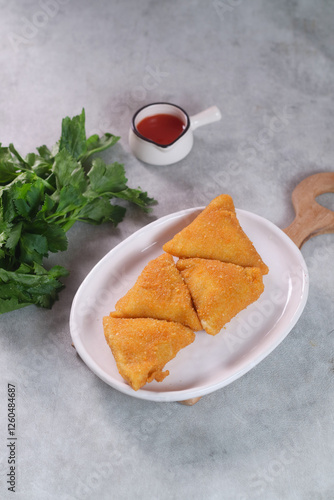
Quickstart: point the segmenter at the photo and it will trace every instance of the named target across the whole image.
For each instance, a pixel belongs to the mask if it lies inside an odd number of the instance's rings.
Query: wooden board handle
[[[284,231],[294,242],[299,248],[310,238],[317,235],[334,232],[334,212],[318,204],[315,199],[318,195],[330,192],[334,192],[334,172],[327,172],[312,175],[306,178],[297,185],[292,194],[292,202],[295,210],[296,216],[294,220]],[[185,405],[191,406],[199,401],[202,397],[198,397],[187,400],[178,402]]]
[[[334,192],[334,172],[328,172],[311,175],[297,185],[292,194],[292,202],[295,210],[296,216],[294,220],[284,231],[294,242],[299,248],[310,238],[317,235],[334,232],[334,212],[322,206],[316,202],[315,198],[321,194],[329,192]]]

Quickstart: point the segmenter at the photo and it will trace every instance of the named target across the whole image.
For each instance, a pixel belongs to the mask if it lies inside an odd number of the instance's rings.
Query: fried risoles
[[[135,284],[115,305],[115,312],[110,314],[114,317],[143,318],[148,317],[178,322],[195,330],[201,330],[202,328],[197,315],[194,309],[189,291],[183,280],[183,279],[175,264],[172,256],[168,254],[164,254],[148,263],[138,278]]]
[[[182,259],[177,262],[177,266],[181,273],[189,289],[202,325],[206,332],[211,335],[217,335],[226,323],[227,323],[242,310],[258,299],[264,289],[262,274],[259,268],[255,267],[248,267],[244,268],[240,266],[215,260],[194,258],[192,259]]]
[[[180,350],[193,342],[195,338],[194,332],[189,328],[178,323],[148,318],[115,318],[111,316],[107,316],[102,319],[105,337],[115,359],[119,373],[131,386],[136,391],[149,382],[153,380],[160,382],[169,374],[168,370],[162,371],[167,362],[174,358]]]
[[[234,207],[232,199],[229,195],[221,195],[216,198],[186,227],[178,233],[162,247],[164,251],[180,258],[203,258],[216,260],[236,264],[245,267],[258,267],[264,275],[268,273],[268,268],[261,258],[251,241],[242,229],[235,213]]]

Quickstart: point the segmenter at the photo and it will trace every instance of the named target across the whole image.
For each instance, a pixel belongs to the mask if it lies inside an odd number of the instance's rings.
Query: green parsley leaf
[[[141,188],[135,189],[127,188],[117,193],[117,197],[118,197],[131,202],[137,205],[143,209],[144,211],[148,211],[149,210],[148,205],[151,205],[155,203],[155,200],[147,195],[147,192],[142,192]]]
[[[55,266],[48,271],[41,266],[35,265],[33,266],[22,265],[16,272],[6,271],[0,268],[0,313],[4,313],[33,304],[43,307],[50,308],[57,298],[60,291],[64,286],[58,279],[69,274],[62,266]]]
[[[6,242],[6,248],[11,252],[9,253],[13,254],[16,247],[19,242],[21,235],[23,222],[21,221],[12,226]]]
[[[36,180],[34,184],[29,183],[23,184],[18,182],[14,187],[13,193],[14,195],[13,199],[15,207],[19,215],[26,218],[31,216],[35,212],[37,211],[44,196],[44,187],[42,181]]]
[[[100,194],[108,192],[112,194],[117,193],[126,189],[127,178],[125,177],[125,173],[124,166],[116,162],[110,165],[106,165],[106,164],[102,159],[98,158],[98,159],[93,160],[91,170],[87,173],[90,181],[90,186],[93,191]]]
[[[52,159],[52,154],[48,147],[45,145],[39,146],[41,147],[36,148],[39,154],[44,160],[49,161]]]
[[[20,258],[23,263],[32,264],[35,262],[41,264],[44,256],[45,258],[48,254],[48,242],[46,236],[40,234],[28,233],[24,233],[20,239]]]
[[[67,117],[62,120],[62,129],[60,141],[59,146],[59,151],[62,151],[62,149],[66,149],[74,159],[78,159],[78,158],[86,153],[87,149],[85,126],[85,110],[83,109],[81,114],[72,118]]]
[[[125,215],[126,209],[123,207],[116,205],[112,205],[108,197],[102,197],[93,199],[89,202],[83,208],[78,214],[77,219],[83,222],[87,222],[91,224],[100,224],[106,222],[112,222],[115,226],[122,221]]]
[[[55,156],[53,165],[52,170],[56,177],[58,190],[59,189],[70,184],[75,187],[82,191],[86,189],[87,182],[86,180],[84,171],[80,163],[75,160],[70,154],[67,150],[63,149]]]
[[[0,158],[0,184],[6,184],[10,182],[16,178],[17,176],[17,166],[11,161],[5,160]]]
[[[62,187],[59,193],[59,197],[57,210],[56,215],[59,214],[61,215],[79,208],[86,204],[87,200],[81,193],[80,189],[71,184],[70,185],[66,185]]]
[[[37,148],[37,153],[29,153],[24,159],[11,143],[7,148],[0,145],[0,314],[34,304],[40,307],[50,308],[65,285],[59,280],[69,274],[63,266],[55,266],[48,270],[44,267],[44,260],[52,253],[66,250],[68,245],[66,231],[77,221],[93,224],[111,222],[116,226],[125,216],[126,208],[110,202],[113,198],[119,198],[137,204],[145,211],[155,201],[139,188],[134,190],[128,186],[124,166],[116,162],[108,164],[98,157],[91,161],[91,156],[107,149],[115,144],[120,138],[106,132],[102,137],[94,135],[86,139],[85,124],[85,113],[84,108],[81,114],[72,118],[63,118],[60,139],[51,149],[44,145]]]
[[[29,167],[28,163],[25,161],[15,148],[13,144],[11,142],[8,147],[9,150],[14,156],[18,162],[22,167]]]
[[[86,142],[87,152],[79,158],[82,162],[82,163],[86,162],[88,158],[92,155],[103,151],[111,147],[119,141],[120,137],[113,135],[109,133],[105,133],[101,138],[96,134],[89,137]]]

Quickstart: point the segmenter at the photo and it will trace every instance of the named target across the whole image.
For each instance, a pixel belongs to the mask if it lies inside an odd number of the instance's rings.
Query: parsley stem
[[[55,188],[44,179],[40,177],[38,178],[41,179],[42,182],[45,187],[46,187],[53,192],[55,191]]]
[[[66,223],[66,224],[62,226],[62,230],[63,228],[64,232],[66,232],[74,225],[77,220],[78,219],[69,219]]]

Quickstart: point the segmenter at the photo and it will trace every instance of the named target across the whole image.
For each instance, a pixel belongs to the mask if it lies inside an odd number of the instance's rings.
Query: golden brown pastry
[[[162,247],[164,251],[180,258],[204,258],[218,260],[224,262],[233,263],[245,267],[258,267],[264,275],[268,273],[268,268],[261,258],[248,237],[242,229],[235,213],[232,198],[227,195],[221,195],[216,198],[186,227],[178,233]]]
[[[237,314],[259,298],[264,289],[262,273],[258,267],[243,267],[229,263],[224,263],[220,261],[196,258],[190,259],[182,259],[177,262],[177,266],[183,276],[192,296],[197,312],[203,327],[208,334],[215,335],[220,332],[224,325],[228,322]]]
[[[210,205],[210,208],[218,208],[222,210],[226,210],[235,213],[235,208],[233,200],[231,196],[227,194],[221,194],[212,200],[208,206]]]
[[[138,278],[135,284],[115,305],[115,312],[110,314],[114,317],[143,318],[148,317],[173,321],[178,322],[195,330],[201,330],[202,328],[195,310],[193,306],[191,297],[188,289],[184,282],[182,277],[175,264],[173,257],[168,254],[163,254],[157,258],[150,261],[146,266]]]
[[[193,342],[195,338],[194,332],[189,328],[178,323],[147,318],[116,318],[108,316],[103,318],[104,333],[107,342],[114,356],[120,374],[130,385],[136,391],[147,383],[153,380],[160,382],[169,374],[168,370],[162,371],[166,363],[175,357],[180,350]]]

